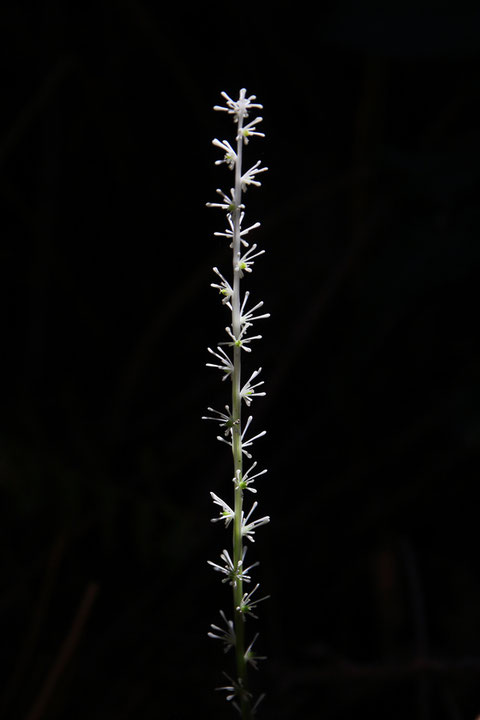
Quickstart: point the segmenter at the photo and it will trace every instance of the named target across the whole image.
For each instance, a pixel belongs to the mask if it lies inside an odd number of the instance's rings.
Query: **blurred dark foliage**
[[[267,251],[247,285],[272,314],[246,369],[263,366],[268,395],[254,405],[255,428],[268,430],[255,455],[270,473],[259,481],[259,507],[273,517],[248,554],[261,562],[258,578],[271,599],[262,608],[260,649],[270,657],[252,681],[268,693],[261,716],[275,720],[354,717],[471,720],[480,712],[480,586],[477,489],[480,441],[479,244],[479,12],[400,3],[337,3],[314,6],[163,5],[146,0],[101,0],[89,3],[12,3],[1,6],[2,106],[0,117],[0,266],[2,369],[0,429],[1,645],[0,719],[227,718],[232,712],[215,690],[230,659],[205,634],[231,596],[206,565],[228,542],[221,528],[211,525],[210,489],[227,497],[231,484],[230,456],[200,419],[207,406],[229,402],[215,372],[204,367],[207,346],[221,340],[226,317],[211,287],[211,266],[228,267],[228,248],[213,232],[222,228],[222,215],[203,208],[217,187],[229,188],[228,170],[214,167],[213,137],[231,137],[226,116],[212,112],[222,89],[234,95],[243,85],[263,103],[266,140],[248,145],[248,157],[270,166],[261,191],[248,192],[249,219],[263,221],[256,239]]]

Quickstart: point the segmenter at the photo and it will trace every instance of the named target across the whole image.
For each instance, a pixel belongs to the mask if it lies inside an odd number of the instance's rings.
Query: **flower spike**
[[[257,496],[255,481],[266,473],[265,469],[258,472],[255,460],[244,472],[244,458],[252,459],[253,445],[266,431],[247,436],[252,422],[252,415],[242,422],[242,405],[250,406],[254,398],[266,395],[263,389],[264,381],[259,379],[261,368],[247,373],[248,381],[242,376],[244,358],[248,359],[254,342],[263,336],[250,334],[255,322],[271,317],[269,313],[263,311],[263,301],[250,300],[250,291],[243,291],[242,279],[246,273],[251,273],[256,259],[266,251],[251,243],[249,235],[260,227],[260,221],[244,226],[245,212],[244,195],[250,186],[261,187],[261,174],[268,170],[257,160],[247,170],[243,166],[243,154],[249,151],[250,141],[264,138],[264,133],[258,129],[263,120],[256,111],[262,109],[254,95],[247,96],[246,88],[242,88],[236,101],[225,92],[221,93],[225,106],[216,105],[214,109],[230,115],[236,125],[232,144],[227,140],[213,139],[213,146],[222,153],[219,159],[215,159],[215,166],[225,165],[235,175],[234,186],[227,190],[216,188],[217,201],[206,203],[207,207],[219,208],[226,213],[226,229],[214,233],[214,237],[225,237],[232,251],[230,263],[232,276],[214,267],[215,278],[211,285],[221,295],[222,304],[232,313],[226,328],[227,339],[207,351],[213,356],[206,366],[221,370],[223,382],[229,377],[230,402],[221,411],[210,407],[204,419],[216,422],[221,430],[216,439],[228,446],[233,456],[233,501],[227,502],[213,492],[209,493],[218,513],[210,522],[233,527],[233,549],[222,551],[219,562],[207,562],[233,590],[233,619],[231,620],[221,611],[222,625],[211,624],[208,636],[222,641],[226,653],[234,646],[235,671],[231,676],[224,673],[229,683],[218,689],[227,691],[227,700],[237,709],[244,720],[255,716],[263,694],[255,701],[247,686],[247,665],[257,668],[258,661],[265,659],[254,652],[253,647],[259,633],[247,638],[246,617],[256,619],[255,611],[258,604],[270,596],[256,597],[259,582],[249,593],[244,585],[251,582],[251,571],[258,566],[258,562],[245,566],[247,544],[255,542],[257,529],[271,521],[268,515],[252,519],[259,502],[254,501],[246,515],[244,509],[244,494],[248,491]],[[254,118],[247,120],[252,110]]]

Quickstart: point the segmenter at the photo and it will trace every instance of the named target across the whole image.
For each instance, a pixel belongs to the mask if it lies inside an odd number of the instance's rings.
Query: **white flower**
[[[226,503],[214,493],[210,491],[210,494],[215,504],[219,505],[222,509],[219,517],[211,519],[211,522],[217,522],[220,520],[225,520],[225,527],[229,527],[228,526],[235,515],[235,511],[231,509],[227,503]]]
[[[254,263],[253,260],[260,255],[265,253],[265,250],[261,250],[256,253],[253,252],[257,249],[257,244],[253,244],[251,248],[241,257],[236,266],[235,269],[240,271],[240,278],[242,278],[245,272],[253,272],[251,267]]]
[[[242,476],[239,469],[238,471],[237,469],[236,476],[232,479],[235,484],[235,489],[247,489],[252,492],[257,493],[256,489],[248,486],[258,477],[266,473],[267,469],[262,470],[254,475],[250,476],[250,472],[254,470],[257,465],[256,460],[249,469]]]
[[[211,420],[218,422],[225,428],[225,436],[227,436],[235,423],[234,421],[228,405],[225,405],[225,410],[226,408],[228,414],[221,412],[210,407],[207,408],[209,412],[216,413],[217,416],[202,416],[201,420],[202,419]]]
[[[253,397],[261,396],[265,396],[267,394],[264,392],[256,392],[255,389],[265,383],[261,381],[252,385],[252,381],[261,373],[262,368],[257,369],[259,370],[254,371],[249,379],[242,388],[240,392],[240,396],[245,402],[247,406],[250,406]]]
[[[252,506],[248,514],[244,519],[242,510],[242,514],[242,529],[241,527],[242,536],[246,536],[251,542],[255,542],[253,536],[256,528],[261,526],[270,522],[270,516],[265,516],[259,519],[253,521],[249,523],[248,521],[251,515],[258,505],[258,501],[255,501]]]
[[[259,168],[261,161],[257,161],[253,166],[242,175],[240,180],[241,184],[242,191],[246,191],[249,185],[261,186],[260,181],[256,180],[255,176],[262,172],[269,170],[267,167]]]
[[[244,439],[245,434],[248,429],[250,424],[254,417],[250,416],[248,417],[245,427],[241,435],[242,452],[251,460],[252,456],[245,448],[251,446],[255,440],[267,434],[265,430],[246,441]]]
[[[246,548],[244,548],[242,558],[237,564],[234,564],[227,550],[225,548],[219,557],[226,563],[222,566],[211,561],[207,561],[215,570],[226,575],[222,582],[223,583],[227,582],[235,588],[239,579],[245,582],[250,582],[251,578],[248,573],[251,569],[260,563],[257,562],[245,569],[243,569],[243,563],[246,552]]]
[[[219,271],[216,267],[213,267],[213,271],[219,276],[221,280],[221,284],[215,283],[211,283],[211,287],[218,289],[221,295],[223,295],[222,304],[226,304],[231,310],[232,308],[230,301],[233,294],[233,290],[231,286],[228,282]]]
[[[250,337],[244,337],[245,333],[248,329],[249,325],[244,325],[239,333],[238,338],[234,335],[231,328],[227,326],[225,329],[227,333],[231,338],[231,341],[226,341],[219,344],[226,345],[231,347],[235,346],[241,348],[247,352],[251,352],[251,348],[247,347],[247,345],[254,340],[263,338],[259,335]]]
[[[242,703],[242,698],[251,702],[253,696],[243,685],[242,679],[240,677],[237,682],[231,678],[226,672],[223,673],[231,684],[229,685],[216,688],[216,690],[224,690],[228,693],[226,697],[226,701],[232,701],[232,705],[241,716],[242,714],[242,710],[239,704],[233,698],[238,698]],[[256,716],[258,708],[265,696],[263,692],[258,698],[250,710],[250,715],[252,718]],[[265,658],[256,658],[260,660]]]
[[[207,202],[206,205],[208,207],[217,207],[221,209],[225,210],[230,214],[234,212],[237,208],[234,197],[234,188],[230,189],[231,197],[225,194],[222,190],[217,188],[216,192],[222,197],[223,201],[222,203],[211,203]],[[238,206],[241,210],[245,207],[242,203]]]
[[[224,674],[227,679],[231,684],[229,685],[216,688],[216,690],[225,690],[228,694],[226,698],[227,701],[231,701],[234,697],[248,699],[252,698],[251,692],[250,694],[243,685],[242,679],[240,677],[237,682],[231,678],[228,674],[224,672]],[[232,705],[240,712],[241,712],[240,708],[236,702],[233,702]]]
[[[218,691],[224,690],[228,693],[226,697],[226,701],[231,701],[235,696],[237,692],[238,683],[235,683],[229,676],[224,673],[229,681],[233,684],[214,688]]]
[[[227,576],[222,580],[222,584],[229,581],[235,588],[239,578],[245,579],[244,574],[241,567],[242,563],[241,559],[235,566],[228,552],[225,548],[219,557],[226,563],[222,566],[217,564],[209,560],[207,562],[218,572],[225,574]]]
[[[265,137],[265,133],[257,132],[255,125],[263,121],[263,117],[259,117],[242,127],[240,135],[243,137],[244,144],[248,144],[248,139],[252,136]]]
[[[232,220],[230,215],[227,215],[227,220],[229,224],[230,228],[225,230],[224,232],[215,232],[214,235],[217,236],[222,236],[232,240],[230,247],[233,247],[233,239],[235,232],[234,224]],[[247,247],[250,246],[248,242],[244,240],[244,236],[248,234],[252,230],[260,227],[260,223],[258,221],[244,230],[240,230],[239,234],[242,244]],[[243,211],[240,216],[239,226],[240,228],[244,215]]]
[[[219,160],[215,161],[215,165],[226,163],[230,169],[233,169],[237,160],[237,155],[236,153],[227,140],[221,141],[216,138],[212,142],[213,145],[219,148],[224,152],[224,156],[223,160]]]
[[[245,312],[245,306],[249,296],[249,291],[246,291],[240,310],[240,323],[246,327],[251,326],[254,320],[263,319],[270,317],[269,313],[261,315],[255,316],[253,313],[258,309],[264,305],[263,301],[260,302],[252,308],[247,312]]]
[[[257,661],[267,659],[266,656],[257,656],[252,650],[253,645],[257,639],[260,633],[256,633],[252,641],[245,652],[244,655],[245,660],[251,664],[254,669],[258,669],[257,665]]]
[[[218,353],[214,351],[208,347],[207,350],[219,360],[221,364],[219,366],[218,364],[206,363],[206,366],[221,369],[224,373],[224,377],[221,379],[224,380],[233,373],[233,363],[225,352],[221,347],[217,346]]]
[[[225,645],[224,650],[225,654],[230,648],[235,646],[236,642],[236,637],[234,628],[234,624],[232,620],[227,620],[225,613],[220,609],[220,614],[228,629],[224,629],[212,623],[211,628],[217,632],[208,632],[208,636],[212,638],[221,640]]]
[[[252,600],[253,595],[259,587],[258,582],[253,590],[243,595],[239,606],[235,609],[243,614],[244,620],[246,615],[250,615],[256,619],[259,619],[251,610],[255,609],[258,603],[269,598],[270,594],[259,599]]]
[[[255,95],[251,95],[250,97],[246,98],[246,88],[241,88],[239,98],[236,102],[228,96],[226,92],[221,92],[222,97],[226,100],[227,107],[218,106],[216,105],[213,109],[217,111],[225,111],[234,116],[234,121],[237,122],[239,118],[243,118],[248,116],[248,110],[252,108],[263,109],[263,106],[252,102],[257,99]]]

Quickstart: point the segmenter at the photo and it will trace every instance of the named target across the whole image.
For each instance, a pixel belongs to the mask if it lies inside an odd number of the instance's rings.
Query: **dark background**
[[[7,720],[109,720],[235,716],[215,690],[231,660],[206,634],[220,607],[229,612],[231,594],[207,565],[231,541],[220,525],[212,525],[211,489],[227,499],[232,487],[229,450],[215,441],[216,428],[199,420],[207,406],[224,407],[229,389],[209,367],[206,347],[224,339],[225,313],[210,285],[214,264],[229,272],[228,243],[212,233],[225,227],[222,213],[203,206],[232,181],[210,139],[233,137],[229,117],[212,111],[222,89],[235,97],[243,85],[263,103],[265,140],[252,140],[246,158],[268,165],[262,188],[247,191],[248,220],[263,222],[254,239],[267,251],[245,284],[272,315],[245,368],[263,366],[267,395],[254,403],[254,431],[267,430],[254,455],[270,472],[258,481],[260,510],[273,518],[249,550],[249,560],[262,562],[254,577],[272,597],[260,607],[258,650],[269,658],[253,681],[268,694],[260,716],[277,720],[356,717],[473,720],[480,711],[480,584],[477,489],[480,440],[480,351],[478,335],[479,217],[479,13],[436,4],[435,13],[418,4],[337,2],[307,10],[300,4],[168,6],[146,0],[100,0],[94,3],[10,3],[1,10],[0,217],[1,386],[0,397],[0,718]]]

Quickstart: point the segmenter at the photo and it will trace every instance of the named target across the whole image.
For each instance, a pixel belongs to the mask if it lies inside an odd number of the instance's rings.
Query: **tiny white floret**
[[[220,149],[224,152],[224,159],[215,161],[215,165],[226,163],[229,168],[233,169],[237,160],[237,155],[227,140],[221,141],[216,138],[212,141],[212,144]]]

